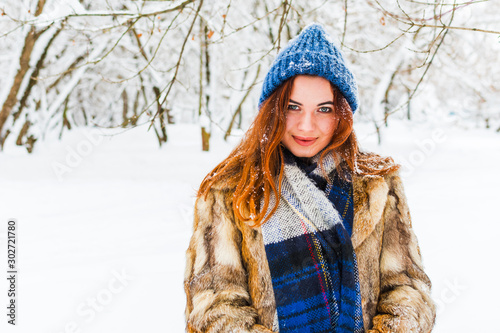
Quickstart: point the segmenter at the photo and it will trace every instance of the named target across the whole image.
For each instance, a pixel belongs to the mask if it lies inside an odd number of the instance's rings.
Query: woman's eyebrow
[[[329,104],[334,105],[334,102],[332,101],[325,101],[327,102],[323,102],[316,105],[318,106],[327,105]],[[289,102],[295,104],[302,106],[302,104],[291,99],[290,98]]]

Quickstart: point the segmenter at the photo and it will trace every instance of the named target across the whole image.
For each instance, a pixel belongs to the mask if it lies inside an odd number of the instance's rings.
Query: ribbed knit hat
[[[320,76],[332,82],[342,93],[351,107],[353,114],[358,106],[358,96],[357,85],[353,75],[347,67],[341,54],[321,25],[315,23],[308,26],[282,50],[274,61],[264,80],[261,96],[259,102],[259,106],[285,81],[293,76],[307,74]]]

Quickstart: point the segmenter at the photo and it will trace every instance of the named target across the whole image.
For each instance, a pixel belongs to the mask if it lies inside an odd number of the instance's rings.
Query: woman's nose
[[[314,130],[315,124],[315,122],[313,114],[309,112],[303,112],[300,116],[298,127],[299,130],[306,132]]]

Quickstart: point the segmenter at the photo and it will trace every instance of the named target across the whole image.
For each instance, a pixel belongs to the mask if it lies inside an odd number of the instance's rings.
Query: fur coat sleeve
[[[185,291],[187,296],[186,317],[188,332],[271,332],[276,311],[271,279],[260,228],[252,228],[236,219],[232,211],[232,190],[218,188],[211,190],[206,198],[199,198],[196,203],[193,235],[187,253],[187,262],[185,274]],[[353,180],[354,198],[354,215],[352,241],[355,249],[358,263],[365,329],[370,333],[406,332],[425,333],[432,331],[435,315],[435,307],[430,295],[431,283],[424,271],[417,241],[412,229],[409,210],[400,177],[397,172],[384,176],[355,176]]]
[[[420,252],[416,237],[412,229],[410,214],[401,179],[397,172],[384,177],[384,182],[387,187],[387,194],[380,224],[383,230],[380,242],[380,260],[378,269],[380,278],[380,292],[377,298],[376,311],[372,320],[372,328],[368,333],[403,332],[431,332],[435,318],[435,306],[430,296],[431,283],[423,268]],[[357,249],[364,261],[371,257],[369,254],[362,253],[363,245]]]
[[[187,297],[186,313],[187,327],[187,332],[269,332],[273,331],[262,325],[266,321],[263,312],[266,307],[264,303],[269,303],[266,308],[272,308],[274,304],[274,297],[271,301],[269,293],[263,293],[266,297],[262,297],[262,290],[272,288],[269,271],[267,269],[268,281],[264,276],[264,281],[257,287],[250,284],[258,279],[260,265],[265,273],[267,263],[264,246],[261,238],[262,248],[257,249],[253,255],[248,253],[251,249],[247,243],[246,238],[254,240],[260,236],[247,227],[241,230],[236,223],[231,207],[231,195],[224,190],[211,190],[206,198],[198,198],[195,207],[194,230],[187,253],[187,262],[185,276],[185,290]],[[258,309],[255,305],[259,298],[263,301],[259,303]],[[251,242],[258,247],[259,242]]]

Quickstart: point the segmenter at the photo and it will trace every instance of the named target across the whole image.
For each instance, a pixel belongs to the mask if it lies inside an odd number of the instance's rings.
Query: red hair
[[[275,196],[276,202],[268,217],[276,211],[279,201],[280,186],[284,168],[283,149],[281,142],[286,126],[286,113],[295,77],[291,77],[275,90],[268,99],[264,101],[255,119],[242,140],[226,159],[216,166],[203,180],[198,191],[198,197],[206,195],[214,184],[220,184],[228,188],[234,188],[232,208],[236,217],[245,222],[249,222],[256,226],[260,226],[267,220],[266,216],[270,202],[271,192]],[[355,174],[383,175],[400,168],[389,156],[385,158],[373,153],[365,153],[359,152],[356,137],[352,127],[353,121],[353,114],[349,105],[338,89],[332,83],[332,89],[334,97],[335,112],[339,115],[339,121],[331,142],[323,151],[320,156],[320,166],[323,159],[328,153],[333,151],[337,170],[344,178],[348,171]]]

